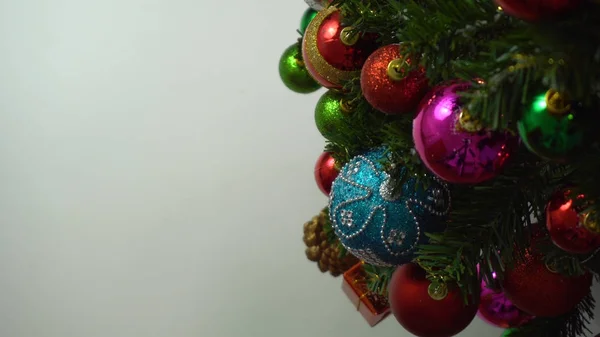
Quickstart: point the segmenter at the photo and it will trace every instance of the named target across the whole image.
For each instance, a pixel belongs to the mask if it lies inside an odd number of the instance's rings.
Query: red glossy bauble
[[[325,195],[329,196],[333,182],[339,173],[339,169],[337,167],[336,162],[329,152],[323,152],[319,157],[315,165],[314,170],[315,180],[319,188]]]
[[[409,263],[400,267],[395,271],[389,284],[389,301],[392,312],[400,324],[409,332],[420,337],[448,337],[456,335],[466,328],[475,317],[478,307],[477,301],[465,306],[460,290],[456,287],[449,288],[446,297],[440,300],[433,299],[429,294],[428,289],[431,283],[426,277],[426,272],[415,263]]]
[[[584,227],[585,215],[578,213],[573,204],[573,200],[570,195],[570,190],[557,193],[549,202],[546,209],[546,225],[552,240],[556,246],[570,253],[577,254],[587,254],[591,253],[600,247],[600,235],[592,232]]]
[[[314,79],[323,86],[327,88],[341,88],[344,83],[360,75],[360,70],[368,57],[377,47],[375,34],[367,34],[360,36],[351,31],[347,35],[342,24],[340,11],[335,6],[331,6],[318,13],[308,26],[304,35],[302,50],[306,68]]]
[[[528,21],[536,21],[566,13],[580,5],[584,1],[580,0],[495,0],[496,4],[502,8],[504,12],[512,16]]]
[[[543,256],[531,248],[525,254],[523,261],[515,265],[513,269],[506,270],[502,284],[505,296],[518,308],[534,316],[541,317],[556,317],[569,312],[589,293],[592,282],[592,275],[588,272],[582,276],[572,277],[567,277],[550,270],[543,261]],[[535,239],[531,245],[535,248]]]
[[[411,60],[402,60],[400,53],[400,46],[396,44],[392,44],[378,49],[370,55],[363,66],[361,73],[361,86],[362,92],[366,100],[376,109],[387,114],[396,114],[407,113],[413,111],[428,90],[428,81],[425,75],[424,69],[416,70],[409,72],[405,74],[400,66],[405,62],[410,64]]]

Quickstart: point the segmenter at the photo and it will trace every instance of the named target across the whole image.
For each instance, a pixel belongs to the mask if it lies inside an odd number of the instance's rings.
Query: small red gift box
[[[366,274],[363,268],[363,262],[360,262],[344,273],[342,288],[348,297],[368,323],[372,327],[380,322],[387,317],[390,312],[389,305],[386,298],[382,296],[369,291],[367,287]]]

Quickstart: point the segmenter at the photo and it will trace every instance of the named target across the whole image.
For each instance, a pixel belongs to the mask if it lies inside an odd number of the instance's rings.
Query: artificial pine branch
[[[503,175],[487,183],[468,187],[455,186],[453,192],[453,208],[450,214],[446,231],[438,234],[429,234],[429,244],[420,246],[417,261],[428,273],[431,280],[440,280],[448,282],[456,282],[466,295],[479,291],[477,286],[483,277],[490,282],[493,278],[491,273],[495,273],[498,280],[502,280],[505,268],[511,268],[529,245],[532,229],[537,229],[532,222],[532,218],[544,221],[544,209],[548,198],[562,183],[566,168],[543,162],[524,150],[515,153],[512,164],[507,167]],[[560,271],[566,274],[573,275],[581,273],[582,268],[578,260],[574,261]],[[548,255],[548,259],[564,259],[565,255],[563,251],[553,250],[554,255]],[[476,265],[481,267],[481,272],[477,274]]]
[[[536,318],[526,325],[516,330],[509,335],[512,337],[578,337],[586,335],[592,332],[587,327],[594,317],[593,310],[595,303],[593,296],[589,295],[582,300],[574,310],[562,316],[550,318]]]
[[[334,0],[333,4],[342,10],[344,24],[351,26],[360,33],[377,33],[382,44],[400,43],[401,54],[416,60],[411,66],[423,66],[432,84],[459,78],[472,83],[471,91],[463,93],[465,108],[489,129],[517,131],[515,124],[527,110],[533,97],[552,89],[558,89],[594,112],[600,111],[600,1],[588,1],[580,8],[549,23],[531,24],[501,13],[492,0]],[[544,161],[523,149],[516,153],[502,175],[491,181],[475,186],[452,186],[453,206],[445,233],[429,234],[430,243],[419,247],[416,261],[427,271],[431,279],[457,283],[465,295],[475,293],[482,279],[491,284],[493,272],[501,282],[505,270],[516,264],[529,244],[531,231],[545,228],[545,207],[552,194],[566,186],[586,195],[585,210],[600,214],[600,150],[597,145],[568,164],[556,164]],[[394,177],[400,177],[402,167],[426,180],[425,169],[414,153],[411,132],[413,115],[390,117],[374,110],[362,96],[359,77],[344,86],[345,97],[353,108],[347,119],[351,132],[340,143],[327,143],[326,150],[332,153],[338,164],[343,165],[356,155],[385,144],[393,156],[387,171]],[[594,304],[590,295],[571,313],[552,319],[538,318],[510,336],[545,337],[576,337],[583,333]],[[556,271],[568,275],[579,275],[587,268],[596,273],[600,272],[600,255],[572,256],[548,242],[540,246],[546,262],[561,267]],[[380,294],[387,290],[387,282],[393,270],[365,265],[370,290]],[[536,228],[531,219],[535,219],[541,224]]]
[[[367,277],[367,287],[370,292],[386,297],[387,297],[388,293],[388,285],[393,273],[394,268],[390,267],[381,267],[375,266],[368,264],[364,264],[363,269]]]

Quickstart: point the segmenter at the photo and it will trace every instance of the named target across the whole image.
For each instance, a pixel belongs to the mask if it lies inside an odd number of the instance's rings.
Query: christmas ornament
[[[423,69],[406,72],[403,68],[406,63],[410,63],[410,59],[402,60],[400,52],[400,45],[394,44],[380,48],[370,55],[363,66],[361,73],[361,87],[363,95],[368,102],[375,108],[380,111],[389,114],[397,114],[411,112],[418,104],[420,100],[427,92],[428,86],[428,82]]]
[[[351,108],[346,102],[344,96],[338,92],[330,90],[323,94],[317,103],[315,110],[315,120],[317,128],[323,137],[330,141],[335,142],[344,143],[347,139],[352,130],[348,122],[348,116],[351,112]]]
[[[310,261],[317,262],[320,271],[324,273],[329,272],[332,276],[337,277],[360,261],[350,254],[340,251],[340,243],[334,235],[331,236],[327,234],[325,227],[328,223],[328,217],[327,208],[314,217],[309,221],[304,224],[304,233],[303,240],[307,248],[305,251],[307,257]],[[333,238],[333,241],[329,241]]]
[[[501,336],[499,337],[506,337],[515,336],[515,332],[516,334],[518,331],[518,329],[514,328],[510,328],[505,330],[504,330]]]
[[[364,263],[360,262],[344,273],[342,288],[345,293],[371,327],[373,327],[388,316],[390,312],[389,304],[386,297],[372,292],[368,290],[366,273],[363,267]]]
[[[538,317],[556,317],[571,311],[585,296],[589,294],[593,276],[588,272],[580,276],[568,277],[557,273],[544,263],[543,255],[536,250],[541,234],[537,233],[532,239],[531,246],[524,254],[523,259],[518,259],[514,268],[506,270],[502,284],[505,296],[516,306],[525,312]]]
[[[361,35],[350,27],[343,27],[340,21],[341,17],[340,11],[332,6],[318,13],[308,26],[304,35],[302,52],[307,68],[314,79],[326,88],[341,88],[344,83],[360,75],[360,70],[367,58],[377,47],[374,34]]]
[[[417,152],[425,165],[441,179],[451,183],[462,184],[477,184],[493,178],[498,175],[518,143],[518,140],[507,132],[497,132],[481,129],[474,132],[466,131],[460,119],[468,121],[467,113],[460,102],[459,92],[469,90],[469,84],[454,82],[433,89],[423,100],[419,108],[419,112],[413,123],[413,138]]]
[[[535,21],[563,14],[575,8],[581,4],[583,0],[495,0],[496,4],[501,7],[503,11],[512,16],[528,21]]]
[[[318,13],[318,11],[311,8],[308,8],[304,13],[301,19],[299,30],[301,34],[304,34],[309,24],[314,18]]]
[[[305,0],[306,4],[311,8],[317,11],[319,11],[323,9],[328,6],[328,4],[332,1],[330,0]]]
[[[336,162],[329,152],[323,152],[319,157],[316,163],[314,171],[315,180],[319,188],[325,195],[329,196],[331,189],[332,184],[335,179],[339,173],[339,169],[336,164]]]
[[[587,254],[591,253],[600,247],[600,234],[595,233],[586,228],[586,220],[588,219],[587,214],[581,214],[577,210],[571,197],[571,191],[567,190],[555,194],[548,204],[546,210],[546,225],[552,240],[556,246],[570,253],[577,254]],[[576,197],[582,199],[583,195]]]
[[[576,102],[571,102],[561,94],[553,90],[549,90],[544,94],[536,96],[530,108],[524,111],[521,119],[517,125],[520,137],[528,149],[533,153],[545,159],[561,161],[577,155],[587,142],[587,123],[581,120],[581,107]]]
[[[306,68],[303,61],[301,60],[300,45],[297,43],[287,48],[284,52],[280,59],[279,66],[279,71],[280,77],[286,87],[295,92],[300,93],[310,93],[319,89],[320,85],[311,77]]]
[[[426,191],[414,177],[404,177],[407,173],[405,169],[401,169],[398,179],[406,179],[401,188],[393,189],[394,181],[390,175],[384,171],[382,161],[386,160],[385,149],[376,149],[365,154],[357,156],[344,166],[334,182],[330,196],[330,216],[335,233],[339,237],[341,242],[351,254],[370,264],[378,266],[388,266],[401,265],[412,260],[416,245],[426,242],[425,232],[436,232],[444,229],[443,219],[449,210],[450,197],[448,189],[444,184],[433,182]]]
[[[457,285],[434,284],[426,278],[426,272],[413,262],[400,267],[395,271],[389,284],[389,300],[392,313],[403,327],[412,334],[421,337],[448,337],[456,335],[466,328],[472,321],[476,314],[478,306],[476,299],[471,299],[470,304],[465,305],[462,295]]]
[[[530,321],[533,317],[515,306],[507,299],[502,290],[488,285],[485,280],[482,280],[481,287],[480,303],[478,309],[478,316],[483,320],[496,327],[505,328],[518,327],[523,325]],[[496,279],[496,275],[494,272],[493,275],[494,280]]]

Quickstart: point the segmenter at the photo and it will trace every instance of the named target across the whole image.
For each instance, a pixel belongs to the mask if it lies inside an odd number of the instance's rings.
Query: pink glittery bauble
[[[449,84],[439,86],[433,89],[425,96],[418,109],[418,114],[413,123],[413,138],[417,152],[427,168],[440,178],[450,183],[461,184],[477,184],[493,178],[499,174],[518,143],[518,139],[507,132],[497,132],[485,130],[471,133],[460,129],[458,122],[462,109],[459,93],[466,91],[469,87],[468,83],[453,82]]]
[[[484,279],[482,280],[481,289],[480,302],[477,315],[481,319],[494,326],[502,328],[513,328],[522,326],[534,318],[534,317],[524,312],[512,304],[512,302],[505,297],[504,293],[500,290],[489,288]]]

